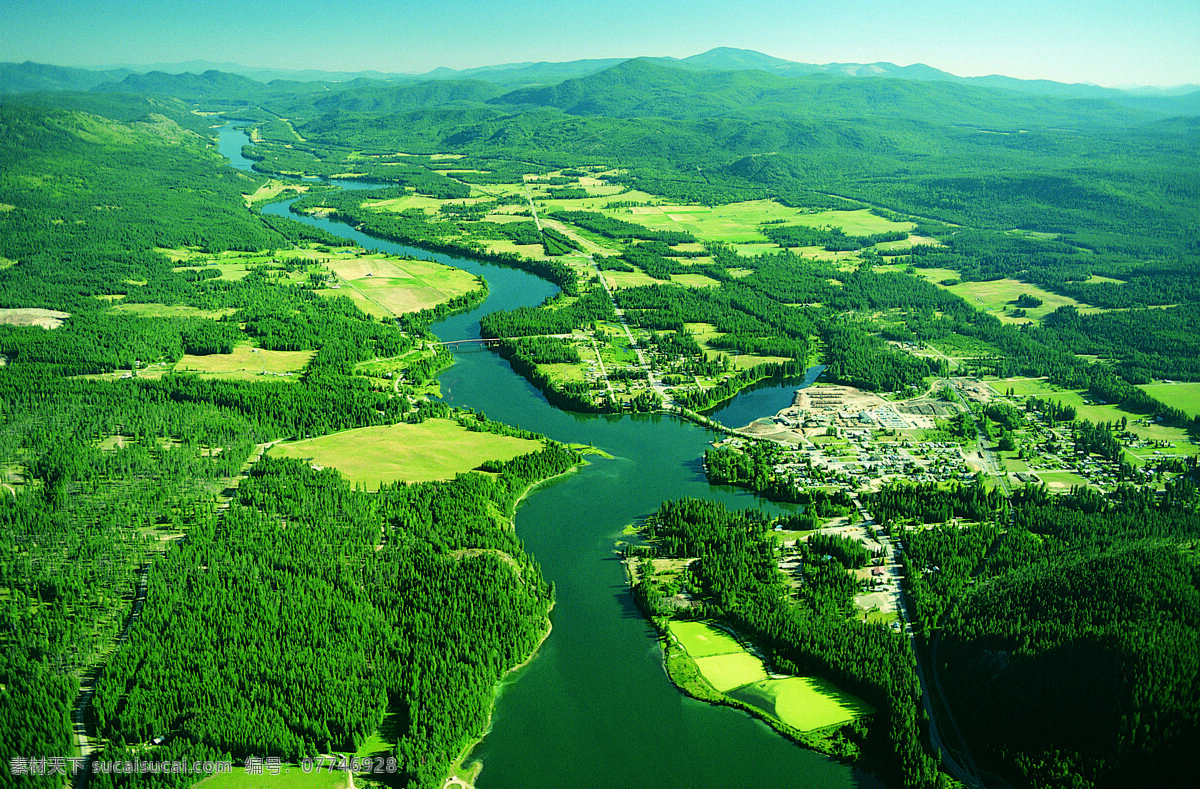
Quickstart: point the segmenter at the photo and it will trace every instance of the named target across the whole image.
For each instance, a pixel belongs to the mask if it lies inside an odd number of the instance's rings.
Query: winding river
[[[613,459],[593,458],[580,470],[548,482],[523,501],[516,514],[516,531],[556,586],[557,604],[552,614],[553,631],[532,661],[500,686],[491,729],[472,754],[485,764],[477,786],[486,787],[826,787],[879,786],[872,777],[791,743],[748,714],[695,701],[679,692],[666,677],[654,632],[635,606],[613,548],[625,525],[651,514],[665,499],[689,496],[719,499],[734,507],[771,506],[744,492],[710,486],[704,478],[700,458],[714,434],[691,423],[663,415],[578,415],[551,407],[540,393],[490,350],[456,350],[455,364],[440,375],[443,398],[452,405],[472,407],[494,418],[562,441],[592,444],[609,452]],[[268,205],[264,210],[318,226],[370,249],[439,261],[482,275],[490,286],[487,300],[474,310],[448,318],[431,328],[442,339],[478,337],[479,317],[495,310],[538,304],[557,288],[525,272],[376,239],[338,222],[289,214],[290,201]],[[713,416],[738,425],[790,405],[795,382],[741,394]],[[229,124],[220,131],[220,151],[238,167],[250,169],[240,152],[246,136]],[[352,189],[368,186],[354,181],[340,183]]]

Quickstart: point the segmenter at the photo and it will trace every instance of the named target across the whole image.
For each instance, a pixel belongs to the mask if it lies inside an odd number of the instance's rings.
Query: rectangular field
[[[672,621],[667,624],[669,630],[693,658],[732,653],[744,651],[739,642],[725,631],[702,622],[690,621]]]
[[[470,431],[449,419],[431,419],[417,425],[403,424],[355,429],[316,438],[276,445],[270,451],[272,455],[308,460],[315,466],[336,468],[351,484],[361,484],[376,491],[381,485],[399,481],[416,482],[451,479],[458,474],[473,470],[486,460],[504,461],[542,449],[541,441]]]
[[[766,680],[768,675],[760,659],[744,651],[694,658],[695,663],[706,680],[718,691],[726,692],[750,683]]]
[[[781,220],[786,224],[813,227],[832,226],[841,227],[847,235],[862,235],[899,229],[910,230],[915,226],[910,223],[895,223],[871,213],[868,209],[811,213],[787,207],[773,200],[757,200],[714,207],[669,205],[659,206],[647,206],[631,209],[634,215],[630,220],[654,229],[665,230],[686,230],[701,239],[740,244],[751,243],[770,243],[758,228],[764,221]]]

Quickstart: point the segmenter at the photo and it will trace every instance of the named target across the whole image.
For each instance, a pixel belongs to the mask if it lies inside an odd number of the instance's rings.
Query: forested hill
[[[1020,95],[993,89],[942,82],[897,79],[857,79],[841,75],[820,74],[786,77],[757,70],[697,71],[662,64],[649,59],[632,59],[592,75],[564,81],[556,86],[511,91],[494,102],[498,104],[552,106],[573,114],[624,117],[652,116],[694,120],[714,116],[819,120],[861,119],[873,116],[919,120],[928,123],[974,125],[994,129],[1076,125],[1084,120],[1093,124],[1130,124],[1145,120],[1144,114],[1099,101],[1069,100]]]

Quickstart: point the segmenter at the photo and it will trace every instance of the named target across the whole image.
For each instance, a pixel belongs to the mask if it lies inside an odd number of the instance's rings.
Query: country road
[[[899,609],[903,622],[903,632],[907,638],[913,653],[922,694],[922,701],[929,723],[929,733],[931,744],[942,757],[942,768],[953,777],[972,789],[984,789],[984,784],[964,739],[959,730],[942,692],[939,679],[934,665],[934,690],[940,698],[957,741],[962,744],[963,756],[967,762],[966,766],[960,764],[947,747],[939,730],[931,693],[930,683],[925,675],[907,602],[902,588],[899,593]],[[902,576],[898,571],[899,561],[897,549],[889,535],[881,528],[877,528],[878,539],[884,549],[889,576],[895,579],[899,587]],[[874,520],[856,495],[852,495],[852,501],[866,526],[877,526]]]

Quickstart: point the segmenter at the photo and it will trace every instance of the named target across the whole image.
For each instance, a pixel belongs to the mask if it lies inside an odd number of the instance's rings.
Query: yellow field
[[[726,631],[703,622],[694,621],[674,620],[667,623],[668,630],[684,647],[693,658],[744,652],[742,645]]]
[[[473,470],[486,460],[506,460],[542,449],[542,442],[487,433],[471,432],[449,419],[431,419],[419,424],[403,424],[355,429],[316,438],[276,445],[270,451],[272,455],[309,460],[314,466],[336,468],[350,483],[376,490],[383,484],[453,479],[457,474]]]
[[[277,376],[283,379],[292,379],[301,372],[315,353],[314,351],[278,351],[256,348],[246,345],[235,346],[232,354],[185,355],[175,364],[174,373],[195,373],[205,376],[234,380],[261,380],[258,376]]]
[[[376,317],[390,317],[431,307],[455,297],[482,287],[481,279],[465,271],[430,261],[398,259],[376,255],[363,257],[333,258],[325,261],[325,265],[337,275],[339,287],[316,291],[325,296],[346,296],[354,300],[363,311]]]
[[[744,651],[694,658],[694,661],[702,674],[712,687],[721,692],[726,692],[747,684],[767,679],[768,675],[760,659]]]

